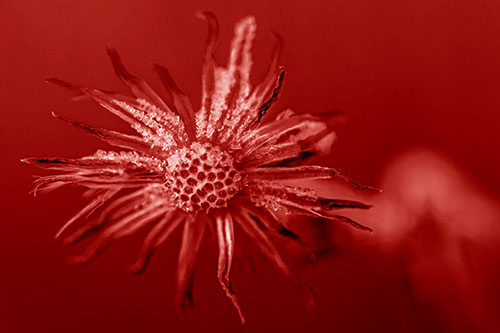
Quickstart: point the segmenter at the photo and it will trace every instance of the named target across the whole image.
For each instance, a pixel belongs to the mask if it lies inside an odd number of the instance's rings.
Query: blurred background
[[[494,0],[374,1],[190,1],[21,1],[0,1],[0,141],[2,145],[1,183],[2,231],[0,235],[0,331],[5,332],[138,332],[251,331],[268,332],[422,332],[494,332],[500,330],[499,246],[500,130],[500,2]],[[307,310],[300,291],[276,272],[245,240],[236,246],[254,258],[254,269],[243,261],[234,264],[232,280],[248,322],[244,327],[219,286],[216,277],[216,246],[210,239],[205,242],[195,280],[195,310],[179,314],[173,303],[174,272],[180,238],[178,234],[158,252],[144,276],[134,276],[124,272],[138,251],[143,233],[114,245],[89,266],[74,267],[65,262],[69,251],[52,238],[57,228],[81,205],[80,190],[70,188],[34,198],[29,192],[36,169],[18,162],[24,156],[79,157],[108,146],[50,117],[51,111],[91,124],[127,131],[126,125],[91,102],[71,102],[67,92],[43,82],[48,76],[106,90],[124,91],[105,54],[107,44],[117,48],[129,70],[162,90],[150,67],[153,61],[167,66],[178,83],[199,107],[201,68],[207,24],[193,16],[196,10],[211,10],[219,17],[221,37],[216,55],[220,64],[225,63],[235,21],[247,15],[256,16],[258,28],[254,49],[254,82],[263,77],[272,49],[271,31],[279,32],[286,45],[280,62],[289,72],[283,93],[273,112],[289,107],[298,112],[319,113],[334,109],[344,111],[348,120],[338,128],[339,139],[331,154],[319,162],[342,169],[361,182],[384,189],[378,194],[355,191],[338,182],[316,183],[319,192],[374,204],[370,211],[345,213],[375,230],[373,234],[321,221],[291,221],[319,254],[315,262],[306,258],[299,248],[280,242],[286,260],[318,294],[318,308]]]

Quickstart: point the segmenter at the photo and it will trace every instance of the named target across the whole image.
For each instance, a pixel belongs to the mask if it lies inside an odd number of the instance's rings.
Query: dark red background
[[[286,107],[313,113],[339,108],[349,115],[349,121],[339,129],[339,141],[326,163],[340,167],[364,182],[377,185],[386,162],[410,146],[426,146],[444,152],[476,179],[484,190],[497,194],[500,187],[498,147],[500,128],[500,1],[463,1],[445,0],[425,1],[131,1],[0,1],[0,141],[2,145],[1,183],[2,230],[0,234],[0,330],[4,332],[48,331],[52,332],[223,331],[392,331],[447,330],[447,320],[439,318],[440,308],[416,312],[399,270],[382,254],[350,245],[350,250],[307,265],[295,262],[296,271],[319,293],[318,309],[305,311],[300,293],[259,258],[257,274],[252,276],[236,263],[232,279],[249,322],[244,328],[216,282],[214,244],[205,244],[195,284],[196,310],[186,315],[179,314],[173,305],[173,280],[179,236],[162,248],[145,275],[138,277],[125,273],[123,268],[135,258],[141,236],[116,244],[90,266],[74,267],[65,263],[66,250],[52,239],[56,229],[81,203],[78,190],[68,189],[35,198],[29,194],[33,174],[42,173],[18,161],[27,156],[81,156],[107,146],[51,118],[50,111],[117,129],[126,129],[125,125],[90,102],[71,102],[66,92],[44,83],[44,78],[53,77],[107,90],[124,90],[114,75],[104,50],[108,44],[117,48],[131,71],[160,87],[149,66],[152,61],[168,66],[180,86],[190,93],[195,105],[199,105],[200,71],[207,25],[193,16],[197,9],[214,11],[220,20],[221,38],[217,54],[220,64],[225,62],[235,22],[245,15],[255,15],[259,30],[254,49],[255,79],[262,77],[272,46],[268,31],[278,31],[286,43],[281,62],[289,71],[283,95],[274,110]],[[491,256],[491,267],[498,264]]]

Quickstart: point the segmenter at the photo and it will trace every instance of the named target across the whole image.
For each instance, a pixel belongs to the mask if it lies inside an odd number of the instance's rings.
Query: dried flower
[[[177,274],[178,302],[183,307],[192,305],[193,271],[201,242],[208,226],[216,233],[218,242],[218,278],[223,289],[245,322],[230,282],[230,273],[235,243],[233,231],[234,224],[240,227],[263,253],[280,271],[303,287],[312,303],[315,299],[310,289],[297,279],[284,262],[268,236],[272,232],[302,244],[301,238],[280,221],[279,214],[297,214],[344,222],[365,230],[370,229],[334,212],[341,208],[369,208],[365,204],[354,201],[318,197],[313,190],[286,185],[286,179],[324,179],[339,177],[351,181],[335,169],[319,166],[296,166],[311,155],[328,153],[335,136],[327,119],[307,114],[296,114],[289,110],[282,112],[272,121],[264,124],[260,121],[279,96],[285,73],[283,68],[277,66],[281,46],[277,38],[269,70],[262,83],[252,88],[249,78],[252,65],[251,48],[256,28],[254,17],[243,18],[236,26],[227,67],[216,66],[213,53],[217,41],[218,23],[213,13],[201,13],[210,26],[202,77],[202,101],[200,110],[195,112],[188,97],[176,85],[165,67],[153,65],[168,93],[168,99],[161,99],[146,82],[127,72],[114,48],[107,49],[116,73],[134,96],[125,96],[71,84],[55,79],[48,81],[68,88],[81,96],[90,98],[131,125],[138,135],[131,135],[94,127],[53,114],[55,118],[62,120],[125,151],[98,151],[93,155],[76,159],[54,158],[29,158],[22,160],[61,173],[37,178],[34,191],[55,189],[70,184],[86,187],[85,197],[91,198],[90,202],[63,225],[56,236],[68,244],[76,243],[94,231],[98,231],[83,253],[73,258],[75,262],[87,262],[109,243],[129,235],[146,226],[152,226],[132,270],[138,272],[143,271],[149,258],[156,248],[166,241],[177,227],[183,227]],[[90,214],[96,218],[86,220]]]

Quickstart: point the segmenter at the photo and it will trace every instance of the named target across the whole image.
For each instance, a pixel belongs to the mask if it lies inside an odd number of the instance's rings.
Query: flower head
[[[195,111],[188,97],[175,84],[167,69],[159,65],[153,65],[167,91],[167,98],[161,98],[145,81],[127,72],[114,48],[107,49],[116,74],[131,91],[132,97],[71,84],[55,79],[47,81],[69,88],[79,96],[90,98],[131,125],[138,134],[134,135],[94,127],[53,114],[58,118],[124,151],[98,151],[93,155],[76,159],[54,158],[30,158],[22,160],[60,173],[38,178],[34,190],[51,190],[69,184],[79,185],[88,189],[85,195],[91,201],[65,223],[56,236],[68,244],[72,244],[97,231],[83,253],[73,258],[75,262],[87,262],[109,243],[129,235],[146,226],[151,227],[132,270],[138,272],[143,271],[149,258],[156,248],[166,241],[175,229],[182,227],[182,240],[178,262],[177,282],[179,305],[192,306],[193,272],[201,241],[208,229],[216,233],[218,244],[218,278],[223,289],[244,320],[229,279],[235,243],[233,227],[238,226],[280,271],[303,287],[312,304],[314,297],[310,289],[297,279],[282,259],[269,237],[273,233],[300,243],[301,239],[280,220],[281,214],[297,214],[344,222],[365,230],[370,229],[334,212],[342,208],[369,208],[365,204],[354,201],[319,197],[310,189],[287,185],[286,181],[292,179],[324,179],[340,177],[351,182],[354,186],[361,187],[333,168],[311,165],[299,165],[309,156],[328,153],[335,138],[329,118],[283,111],[272,121],[263,124],[262,118],[279,96],[285,73],[283,68],[277,66],[280,50],[278,37],[267,75],[261,83],[255,86],[250,83],[250,73],[252,65],[251,48],[256,28],[254,17],[243,18],[236,26],[228,64],[217,67],[213,54],[217,40],[218,23],[212,13],[201,13],[210,26],[202,76],[202,98],[200,110]]]

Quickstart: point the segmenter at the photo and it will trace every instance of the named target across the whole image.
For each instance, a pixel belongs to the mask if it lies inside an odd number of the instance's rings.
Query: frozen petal
[[[129,123],[132,128],[142,135],[146,142],[150,142],[152,146],[157,146],[166,151],[167,151],[174,145],[179,143],[180,138],[178,131],[172,129],[158,121],[159,115],[146,112],[138,108],[135,101],[130,101],[129,98],[117,98],[116,95],[103,92],[96,89],[92,89],[81,86],[71,84],[51,77],[47,81],[86,95],[90,97],[104,108]]]
[[[178,88],[170,74],[166,68],[158,64],[154,64],[153,67],[158,74],[168,93],[172,100],[173,105],[176,112],[180,115],[184,125],[184,128],[188,136],[191,141],[195,139],[196,135],[195,131],[196,129],[194,111],[189,97],[185,94]]]
[[[209,12],[197,12],[198,17],[207,21],[208,25],[207,45],[204,59],[202,77],[202,101],[200,111],[196,114],[197,134],[198,138],[203,139],[206,135],[207,126],[208,126],[209,113],[211,109],[213,94],[214,96],[215,82],[215,66],[214,51],[218,40],[219,28],[217,19],[213,13]]]
[[[256,129],[248,131],[241,139],[242,150],[239,154],[250,155],[256,150],[264,146],[287,142],[294,142],[300,146],[303,152],[307,152],[313,154],[323,155],[329,153],[332,145],[336,138],[335,132],[333,131],[332,127],[338,117],[338,113],[334,113],[319,117],[306,114],[300,115],[294,114],[290,109],[279,115],[275,120]]]
[[[296,167],[256,167],[245,169],[245,173],[250,180],[275,180],[298,179],[328,179],[336,176],[336,170],[332,168],[317,166],[300,166]]]
[[[55,118],[63,121],[73,126],[97,137],[105,142],[114,146],[128,149],[146,154],[162,156],[162,152],[157,149],[152,148],[150,144],[146,143],[141,137],[125,134],[118,132],[95,127],[73,120],[51,113]]]
[[[257,150],[252,154],[248,156],[242,157],[236,160],[240,168],[244,169],[261,166],[274,165],[281,162],[292,159],[296,158],[300,155],[302,151],[300,146],[295,143],[285,143],[269,146],[263,147]]]
[[[226,68],[219,67],[214,70],[215,87],[212,98],[212,102],[209,113],[206,134],[210,139],[215,133],[218,137],[220,128],[226,121],[236,125],[233,121],[233,116],[241,111],[245,100],[249,94],[251,89],[249,78],[252,65],[252,59],[250,51],[255,34],[256,25],[254,17],[248,17],[239,21],[235,28],[235,34],[231,44],[231,50],[229,60]],[[224,136],[225,132],[220,135]]]

